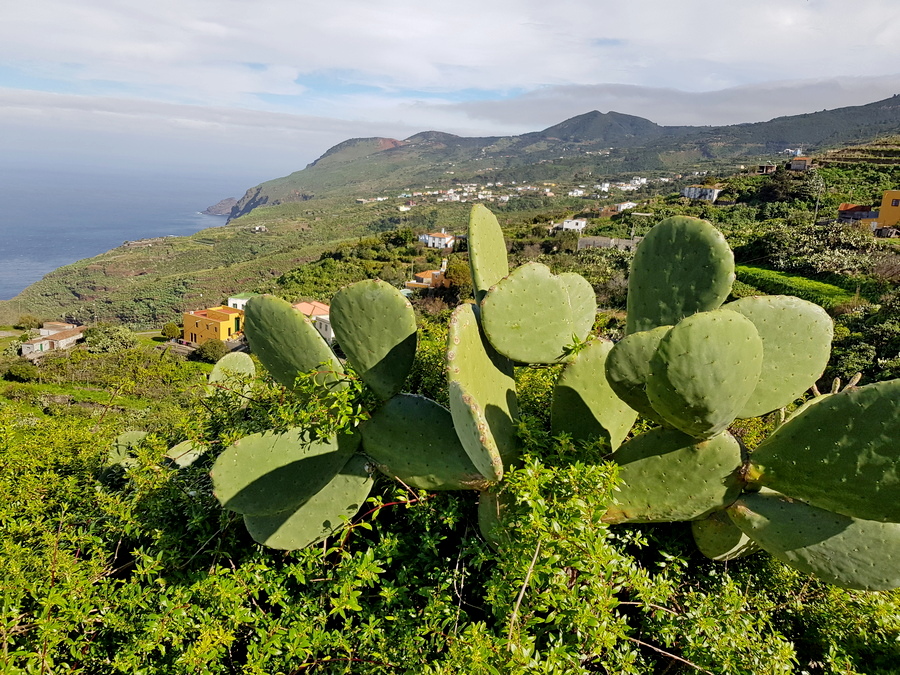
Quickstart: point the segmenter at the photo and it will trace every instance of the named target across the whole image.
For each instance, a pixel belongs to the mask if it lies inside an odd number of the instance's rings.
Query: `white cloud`
[[[396,124],[353,122],[335,119],[228,108],[181,105],[153,102],[0,89],[0,126],[6,133],[0,135],[0,157],[9,162],[84,164],[129,166],[150,165],[161,167],[171,165],[230,173],[258,174],[260,181],[301,169],[332,145],[353,136],[393,135],[403,137],[413,134],[417,129]]]
[[[712,3],[707,0],[643,0],[636,2],[565,0],[460,0],[448,6],[401,0],[259,0],[155,0],[151,3],[134,0],[33,0],[20,4],[0,22],[0,98],[0,150],[117,159],[181,157],[189,161],[239,162],[271,172],[299,169],[331,145],[352,136],[405,136],[427,128],[469,135],[497,135],[537,130],[592,109],[637,114],[662,124],[718,124],[763,120],[775,116],[874,101],[900,91],[900,44],[892,28],[900,23],[900,4],[893,0],[861,0],[850,6],[837,0],[757,0],[741,3]]]
[[[449,103],[435,107],[436,112],[446,117],[456,113],[465,114],[473,124],[503,126],[521,132],[549,126],[574,115],[593,110],[607,112],[611,110],[644,117],[662,125],[723,125],[763,121],[776,117],[863,104],[888,98],[900,91],[900,73],[876,77],[847,77],[823,79],[781,81],[727,88],[714,91],[690,92],[669,88],[656,88],[631,85],[569,85],[544,88],[505,100]]]
[[[21,4],[0,25],[0,61],[35,76],[56,78],[85,93],[113,82],[135,95],[177,102],[261,106],[253,94],[262,93],[300,96],[298,112],[303,112],[303,96],[315,95],[293,81],[304,74],[338,72],[358,83],[391,89],[451,92],[461,89],[507,90],[559,85],[595,85],[611,83],[701,91],[778,80],[888,74],[900,60],[900,43],[892,29],[900,19],[900,5],[892,0],[869,0],[851,5],[835,0],[756,0],[751,3],[712,3],[701,0],[646,0],[631,3],[560,0],[549,7],[543,0],[460,0],[450,5],[432,5],[404,0],[348,0],[338,3],[322,0],[270,0],[255,3],[233,0],[156,0],[152,2],[94,0],[89,4],[60,0],[35,0]],[[264,68],[248,68],[246,63],[265,64]]]

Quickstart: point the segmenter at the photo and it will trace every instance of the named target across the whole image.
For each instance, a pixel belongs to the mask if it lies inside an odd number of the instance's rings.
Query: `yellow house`
[[[900,190],[889,190],[884,193],[881,205],[877,219],[878,227],[882,228],[887,227],[896,227],[900,221]]]
[[[183,315],[184,334],[183,339],[198,346],[211,339],[229,340],[242,332],[244,311],[226,306],[218,306],[211,308],[188,312]]]

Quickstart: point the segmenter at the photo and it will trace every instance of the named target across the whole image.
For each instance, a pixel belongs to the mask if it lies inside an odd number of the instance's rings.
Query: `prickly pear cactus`
[[[704,439],[717,435],[731,424],[757,385],[763,359],[763,344],[753,323],[741,314],[724,308],[695,314],[682,320],[663,336],[655,353],[651,359],[646,391],[651,406],[670,425],[694,437]]]
[[[596,313],[596,298],[592,287],[583,277],[572,273],[553,275],[549,268],[539,263],[527,263],[514,271],[491,288],[482,301],[481,318],[485,334],[498,352],[516,362],[549,364],[567,360],[566,348],[578,340],[583,341],[590,332]]]
[[[724,305],[734,278],[733,256],[723,236],[707,222],[687,217],[668,218],[654,227],[637,248],[629,285],[626,337],[615,346],[588,338],[597,308],[591,286],[577,274],[554,275],[536,263],[509,271],[503,234],[496,219],[484,206],[476,206],[469,221],[469,258],[478,304],[458,307],[451,321],[446,359],[451,410],[422,397],[399,393],[415,351],[415,326],[408,304],[383,282],[365,281],[342,290],[334,300],[335,328],[351,367],[382,400],[359,428],[329,439],[308,438],[303,429],[248,436],[221,453],[212,471],[216,494],[225,506],[241,513],[254,539],[275,548],[301,548],[327,537],[356,512],[372,488],[371,468],[421,490],[479,490],[479,523],[486,540],[496,547],[514,536],[504,523],[502,481],[518,460],[516,395],[513,364],[569,363],[558,380],[552,407],[552,430],[588,443],[602,438],[612,446],[622,485],[603,519],[606,523],[690,521],[699,550],[715,560],[729,560],[762,549],[783,561],[828,582],[852,588],[877,589],[900,587],[895,560],[900,554],[900,380],[836,391],[803,405],[751,454],[727,431],[735,419],[760,415],[792,404],[822,375],[832,339],[831,320],[820,307],[786,296],[746,298]],[[252,350],[277,381],[289,389],[300,372],[317,373],[324,387],[344,387],[344,368],[308,321],[279,299],[266,296],[249,301],[245,326]],[[628,439],[636,414],[662,425]],[[127,454],[127,441],[121,439],[116,457]]]
[[[317,372],[317,382],[328,387],[341,387],[346,385],[341,377],[344,371],[342,366],[325,341],[307,317],[280,298],[268,295],[251,297],[246,306],[244,331],[251,349],[276,381],[284,387],[291,388],[299,374]]]
[[[812,574],[829,583],[844,587],[865,590],[885,590],[900,587],[900,524],[893,522],[885,523],[859,519],[837,514],[786,497],[774,491],[764,491],[742,495],[727,511],[734,524],[762,548],[777,558],[802,571]]]
[[[605,366],[613,344],[605,340],[596,340],[580,351],[573,362],[568,365],[560,376],[554,389],[551,410],[551,427],[554,434],[569,433],[574,439],[584,441],[600,437],[604,438],[613,450],[619,447],[636,421],[637,413],[615,394],[605,377]]]
[[[469,257],[471,274],[477,302],[480,302],[491,287],[509,274],[509,267],[504,236],[496,217],[484,205],[477,205],[472,208],[468,227]]]
[[[341,289],[333,298],[330,310],[330,318],[337,340],[355,371],[383,401],[400,392],[412,366],[416,351],[417,331],[414,312],[409,302],[396,288],[380,280],[366,280]]]
[[[702,553],[716,560],[729,560],[762,548],[790,565],[832,583],[851,588],[880,589],[900,586],[895,561],[900,514],[900,449],[895,440],[900,430],[900,381],[885,382],[819,397],[804,405],[748,456],[725,431],[735,418],[757,416],[791,404],[816,382],[828,362],[833,324],[822,308],[787,296],[745,298],[724,306],[733,270],[731,254],[720,235],[704,222],[677,217],[659,223],[638,247],[629,285],[627,337],[611,351],[605,372],[614,391],[648,419],[661,421],[681,431],[655,429],[627,441],[611,458],[620,464],[621,495],[606,517],[607,522],[693,520],[692,532]]]
[[[718,308],[729,295],[735,277],[733,254],[723,235],[706,221],[684,216],[676,216],[663,220],[646,235],[637,248],[630,275],[627,305],[626,333],[630,334],[664,325],[672,325],[697,312],[708,311]]]

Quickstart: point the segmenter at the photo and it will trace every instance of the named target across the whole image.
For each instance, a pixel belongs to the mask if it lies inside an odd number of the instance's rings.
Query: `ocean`
[[[189,235],[200,230],[225,224],[226,217],[203,215],[201,211],[227,197],[241,197],[246,189],[260,183],[259,177],[195,173],[130,170],[120,171],[27,168],[0,165],[0,300],[9,299],[56,268],[115,248],[125,241],[168,235]]]

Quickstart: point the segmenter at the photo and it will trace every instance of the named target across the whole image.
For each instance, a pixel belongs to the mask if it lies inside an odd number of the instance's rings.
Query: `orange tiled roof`
[[[295,303],[293,307],[308,317],[313,317],[323,315],[327,315],[330,313],[330,309],[329,305],[316,301],[302,301],[304,302]]]

